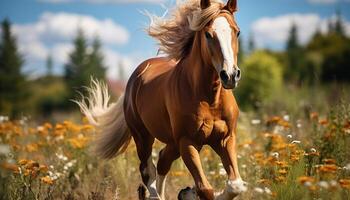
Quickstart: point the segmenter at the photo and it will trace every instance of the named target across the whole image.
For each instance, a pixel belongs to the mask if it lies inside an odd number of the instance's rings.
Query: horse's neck
[[[206,61],[202,57],[201,48],[200,44],[199,39],[195,39],[192,49],[188,56],[184,58],[184,59],[181,63],[181,71],[182,77],[186,77],[188,83],[190,87],[187,89],[190,89],[192,94],[194,98],[206,98],[212,102],[209,102],[214,104],[219,101],[220,93],[222,89],[216,70],[212,66],[208,65]]]

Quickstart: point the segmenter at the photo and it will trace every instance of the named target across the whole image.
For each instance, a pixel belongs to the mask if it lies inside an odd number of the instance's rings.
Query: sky
[[[25,60],[24,72],[31,77],[37,77],[46,73],[45,63],[48,55],[52,55],[54,63],[54,74],[63,74],[64,66],[73,47],[72,42],[79,28],[83,29],[90,43],[97,35],[101,40],[103,45],[104,61],[107,68],[107,76],[111,79],[119,79],[120,65],[128,77],[141,61],[157,55],[157,46],[156,41],[149,37],[144,31],[150,20],[142,13],[146,11],[161,16],[166,12],[167,8],[171,8],[176,5],[176,0],[0,0],[0,20],[7,18],[12,22],[12,27],[17,39],[20,50]],[[291,24],[295,23],[299,29],[298,33],[300,42],[304,44],[308,41],[317,28],[326,33],[328,20],[335,20],[335,13],[338,8],[343,16],[346,33],[350,36],[350,0],[238,0],[239,10],[235,15],[241,30],[241,36],[246,44],[250,35],[252,35],[256,44],[260,48],[269,48],[275,50],[283,50]]]

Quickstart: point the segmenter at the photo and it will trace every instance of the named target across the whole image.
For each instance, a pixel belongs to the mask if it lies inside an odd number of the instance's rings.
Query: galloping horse
[[[242,180],[238,170],[236,147],[236,126],[239,110],[231,89],[236,87],[241,75],[240,70],[237,65],[238,43],[239,30],[233,15],[237,8],[237,0],[229,0],[226,5],[216,0],[189,0],[177,6],[168,19],[151,16],[152,22],[147,33],[158,40],[161,49],[168,56],[153,58],[145,61],[137,67],[128,81],[125,93],[116,103],[109,104],[109,98],[107,86],[93,80],[87,104],[84,99],[78,103],[82,111],[92,124],[96,125],[101,132],[97,139],[97,152],[101,157],[109,159],[124,151],[132,137],[136,144],[138,156],[140,160],[140,169],[142,180],[146,186],[151,199],[165,199],[165,180],[173,161],[181,156],[184,162],[194,179],[196,193],[200,199],[210,200],[217,199],[232,199],[240,193],[246,190],[245,184]],[[220,156],[228,177],[225,190],[216,196],[202,169],[199,153],[203,145],[209,145]],[[155,138],[167,145],[160,151],[157,166],[153,163],[151,153]]]

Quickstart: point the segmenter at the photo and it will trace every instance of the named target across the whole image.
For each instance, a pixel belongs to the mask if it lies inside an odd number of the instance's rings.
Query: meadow
[[[350,105],[345,101],[340,101],[331,105],[324,102],[311,108],[296,106],[294,111],[287,112],[279,109],[278,104],[265,105],[267,110],[241,112],[238,127],[238,155],[240,170],[243,179],[249,183],[247,192],[236,199],[333,199],[350,199]],[[70,120],[54,123],[40,123],[24,118],[13,122],[3,115],[0,119],[0,187],[1,199],[89,199],[93,200],[106,199],[137,199],[137,189],[141,181],[138,169],[139,162],[136,153],[135,144],[130,144],[126,152],[118,157],[109,161],[99,160],[92,152],[92,142],[95,135],[100,133],[83,118],[79,120]],[[209,180],[218,193],[224,188],[226,174],[218,157],[210,148],[204,147],[201,152],[202,162]],[[192,179],[181,159],[178,159],[173,165],[167,180],[166,197],[171,200],[176,199],[180,189],[193,185]],[[154,150],[152,155],[155,161],[162,146],[161,142],[156,142]],[[292,105],[288,110],[293,110]]]

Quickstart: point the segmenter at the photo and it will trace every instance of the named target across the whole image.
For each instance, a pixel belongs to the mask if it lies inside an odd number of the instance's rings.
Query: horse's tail
[[[124,95],[120,96],[117,102],[109,104],[110,97],[108,91],[107,85],[103,83],[93,79],[91,81],[91,86],[87,88],[88,97],[83,97],[81,101],[75,101],[79,106],[82,112],[87,118],[89,122],[97,128],[98,133],[96,137],[95,147],[95,151],[97,155],[105,159],[110,159],[121,153],[125,151],[131,139],[131,135],[126,123],[124,113],[123,105],[124,99]]]

